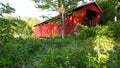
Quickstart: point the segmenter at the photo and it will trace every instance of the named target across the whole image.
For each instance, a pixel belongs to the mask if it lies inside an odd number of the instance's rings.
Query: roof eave
[[[96,1],[92,2],[91,2],[80,6],[74,9],[73,10],[73,11],[82,7],[93,3],[98,7],[102,14],[104,12],[102,10],[96,2]]]
[[[97,6],[101,12],[102,13],[104,12],[102,10],[96,2],[94,2]]]

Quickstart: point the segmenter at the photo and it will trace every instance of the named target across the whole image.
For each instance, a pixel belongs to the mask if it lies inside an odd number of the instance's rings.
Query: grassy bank
[[[79,27],[79,30],[83,30],[80,33],[79,37],[73,36],[63,39],[60,38],[62,37],[56,37],[48,39],[44,39],[26,38],[27,39],[19,38],[13,38],[6,42],[1,42],[0,45],[0,67],[5,68],[119,68],[120,66],[120,45],[119,41],[120,31],[118,30],[120,27],[116,27],[119,26],[119,23],[117,24],[112,23],[112,26],[109,24],[105,26],[98,26],[94,28],[89,28],[82,26]],[[114,27],[116,28],[113,28]]]

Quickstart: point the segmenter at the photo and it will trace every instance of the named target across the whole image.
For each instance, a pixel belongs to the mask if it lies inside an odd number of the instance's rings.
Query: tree
[[[100,6],[103,11],[103,14],[102,14],[100,23],[103,25],[106,24],[107,21],[114,21],[114,16],[117,16],[117,11],[115,7],[117,4],[115,0],[97,0],[97,2],[98,2]]]
[[[27,21],[22,20],[21,18],[16,18],[11,16],[7,16],[3,18],[0,18],[0,43],[3,42],[3,43],[8,42],[13,38],[20,38],[18,37],[24,38],[28,38],[32,37],[33,32],[32,27],[33,29],[33,25],[37,22],[34,18],[34,20],[31,20],[31,23],[30,23],[30,20],[29,22]],[[33,24],[31,24],[32,23],[35,23]]]
[[[13,18],[9,16],[9,17],[6,18],[8,19],[12,22],[11,26],[13,30],[14,28],[13,35],[15,37],[28,38],[32,36],[33,30],[32,32],[32,27],[30,27],[28,22],[25,21],[20,18]]]
[[[64,35],[65,30],[64,32],[65,26],[64,27],[65,21],[65,16],[68,10],[72,9],[76,7],[78,2],[81,1],[85,1],[83,0],[33,0],[36,4],[37,2],[37,6],[36,7],[38,8],[45,9],[53,11],[55,11],[59,12],[60,16],[61,16],[62,28],[62,38],[66,37]]]
[[[7,19],[3,18],[2,18],[0,17],[0,45],[2,42],[4,44],[9,41],[9,39],[13,38],[12,37],[12,31],[14,31],[11,27],[12,23],[13,22]],[[10,14],[15,12],[15,9],[11,7],[10,7],[8,3],[6,5],[2,3],[0,3],[0,16],[1,16],[3,17],[3,14]]]
[[[33,33],[34,31],[34,27],[35,25],[40,23],[40,21],[38,19],[34,18],[32,18],[24,17],[23,20],[24,21],[27,23],[30,28],[32,28]]]
[[[6,4],[6,5],[2,3],[0,3],[1,7],[0,8],[0,16],[3,16],[4,12],[6,14],[10,14],[15,12],[15,9],[13,7],[9,6],[9,3]]]
[[[118,13],[118,19],[120,19],[120,0],[117,0],[118,5],[117,8],[117,13],[118,11],[117,15]]]

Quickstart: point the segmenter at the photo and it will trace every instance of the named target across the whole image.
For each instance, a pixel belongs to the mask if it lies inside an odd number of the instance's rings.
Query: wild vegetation
[[[7,68],[11,67],[16,68],[16,67],[25,68],[84,68],[82,67],[87,68],[105,68],[103,67],[110,68],[118,68],[120,65],[120,54],[119,56],[120,50],[120,42],[119,44],[120,36],[120,22],[117,23],[113,22],[108,22],[109,24],[102,26],[98,26],[94,28],[89,28],[86,26],[79,25],[80,35],[76,37],[76,36],[73,35],[73,36],[63,39],[60,37],[56,37],[48,39],[39,39],[30,37],[28,38],[20,38],[22,37],[16,38],[12,37],[10,33],[12,32],[7,32],[8,34],[1,32],[0,36],[2,36],[4,34],[6,35],[3,37],[1,37],[0,44],[0,67]],[[9,38],[9,36],[11,37],[13,38]],[[6,38],[6,39],[3,38],[7,37]],[[11,30],[10,27],[9,29]]]
[[[120,14],[119,13],[120,11],[117,10],[118,2],[118,0],[107,0],[101,1],[103,0],[97,0],[100,6],[103,11],[103,14],[102,14],[100,23],[103,25],[106,24],[107,21],[113,21],[115,16],[117,16],[119,20]],[[107,3],[107,4],[106,5],[106,3]]]
[[[0,20],[0,68],[119,68],[120,66],[120,21],[116,22],[113,22],[110,17],[110,22],[108,19],[105,23],[104,21],[102,22],[106,24],[104,25],[99,25],[95,27],[90,28],[86,27],[88,26],[78,25],[79,31],[79,36],[75,36],[74,33],[71,33],[71,36],[64,39],[63,39],[60,37],[55,37],[47,39],[42,39],[34,38],[32,34],[34,31],[33,25],[40,22],[38,21],[40,20],[28,18],[20,19],[22,18],[6,17],[1,17]]]

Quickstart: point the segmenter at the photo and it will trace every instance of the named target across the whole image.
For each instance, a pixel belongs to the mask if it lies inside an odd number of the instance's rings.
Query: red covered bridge
[[[65,18],[65,34],[66,38],[68,36],[70,36],[71,32],[71,30],[72,32],[77,24],[87,25],[89,27],[93,27],[99,24],[101,13],[102,15],[102,11],[101,9],[96,2],[92,2],[78,7],[73,10],[73,12],[76,12],[70,15]],[[50,37],[57,36],[61,35],[61,30],[62,32],[61,27],[62,29],[61,24],[61,22],[59,20],[56,22],[45,22],[35,25],[35,34],[34,32],[35,37],[39,38],[46,37]],[[58,18],[57,16],[56,18]]]

